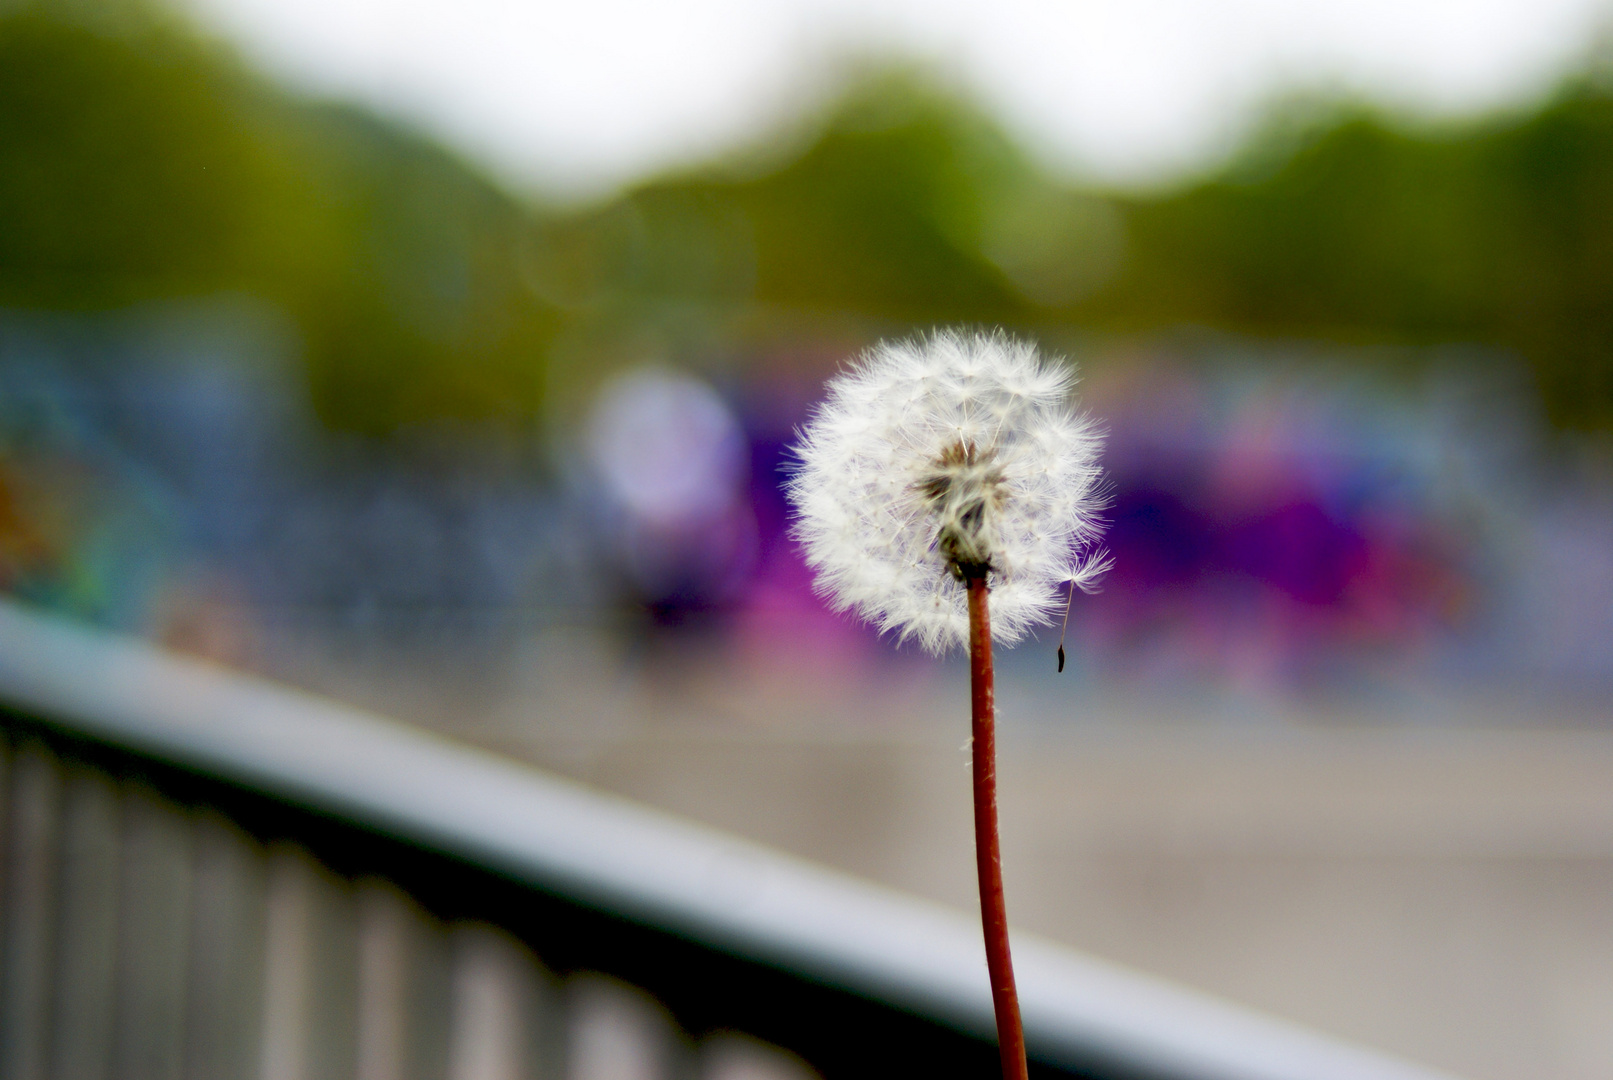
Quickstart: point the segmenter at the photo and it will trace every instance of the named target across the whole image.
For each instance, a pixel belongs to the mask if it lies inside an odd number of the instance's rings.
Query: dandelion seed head
[[[794,531],[816,576],[816,586],[837,610],[853,610],[880,628],[938,654],[967,640],[966,580],[985,576],[991,588],[993,636],[1009,644],[1057,613],[1064,587],[1093,591],[1110,560],[1091,549],[1100,534],[1097,454],[1101,441],[1091,422],[1071,406],[1073,374],[1066,366],[1042,361],[1033,345],[1003,335],[943,331],[926,338],[880,343],[829,382],[826,396],[793,447],[799,463],[787,489],[797,515]]]

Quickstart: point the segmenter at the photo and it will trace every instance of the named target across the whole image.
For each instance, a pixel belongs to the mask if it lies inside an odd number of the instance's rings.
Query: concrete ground
[[[1080,949],[1479,1080],[1586,1080],[1613,1077],[1613,702],[1545,705],[1522,698],[1407,696],[1325,705],[1094,690],[1027,674],[1011,659],[1003,668],[1000,780],[1008,899],[1013,922]],[[623,662],[609,648],[578,635],[548,637],[498,667],[449,676],[412,665],[378,667],[310,656],[284,665],[294,680],[463,737],[624,795],[967,910],[974,902],[964,681],[959,671],[916,664],[849,675],[694,655]]]

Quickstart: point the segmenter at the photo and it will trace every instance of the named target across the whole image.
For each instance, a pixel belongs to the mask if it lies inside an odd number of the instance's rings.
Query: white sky
[[[1279,86],[1341,86],[1432,113],[1464,112],[1539,95],[1563,67],[1583,55],[1613,9],[1613,0],[620,0],[189,0],[202,20],[282,79],[319,93],[360,100],[431,130],[516,185],[563,197],[588,198],[657,170],[731,147],[822,89],[835,58],[860,49],[932,59],[963,80],[1037,153],[1065,170],[1112,180],[1146,182],[1193,165],[1222,148],[1259,103]]]

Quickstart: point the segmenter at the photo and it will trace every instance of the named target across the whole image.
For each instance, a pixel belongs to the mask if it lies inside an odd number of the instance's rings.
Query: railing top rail
[[[988,1037],[994,1025],[980,937],[973,917],[851,877],[374,715],[0,601],[0,700],[80,736],[207,774],[475,864],[564,897]],[[1015,933],[1013,948],[1032,1055],[1055,1064],[1107,1059],[1149,1074],[1208,1080],[1439,1080],[1442,1075],[1086,956],[1034,936]]]

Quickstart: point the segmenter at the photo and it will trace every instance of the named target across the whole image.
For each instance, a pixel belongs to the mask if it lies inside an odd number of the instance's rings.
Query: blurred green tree
[[[531,218],[526,209],[437,146],[352,110],[306,103],[274,90],[176,21],[133,3],[105,10],[60,3],[34,3],[8,9],[0,18],[0,304],[36,308],[106,308],[177,297],[246,292],[280,305],[294,318],[303,338],[311,388],[320,413],[335,426],[374,432],[445,416],[530,418],[542,402],[542,360],[556,325],[554,312],[522,284],[517,254]]]
[[[249,292],[285,309],[299,328],[317,410],[331,425],[374,433],[444,417],[532,421],[552,387],[585,382],[644,348],[738,355],[790,335],[868,336],[959,321],[1144,335],[1190,324],[1261,335],[1417,345],[1460,342],[1512,351],[1530,365],[1556,421],[1578,426],[1613,426],[1613,94],[1595,73],[1569,80],[1555,97],[1528,113],[1423,127],[1344,103],[1300,125],[1282,116],[1216,173],[1154,195],[1087,189],[1049,175],[964,96],[915,68],[888,65],[856,80],[832,106],[719,163],[653,179],[594,207],[561,214],[517,199],[432,142],[355,109],[302,101],[277,89],[175,19],[134,0],[104,6],[39,0],[0,13],[0,305],[98,309],[183,296]]]
[[[1418,130],[1365,109],[1342,109],[1300,137],[1276,124],[1218,176],[1161,197],[1120,199],[1128,241],[1124,266],[1097,296],[1066,313],[1071,319],[1113,328],[1146,329],[1172,323],[1197,323],[1254,333],[1410,344],[1473,343],[1515,351],[1530,364],[1555,420],[1582,427],[1613,424],[1613,100],[1595,79],[1573,80],[1533,114]]]

